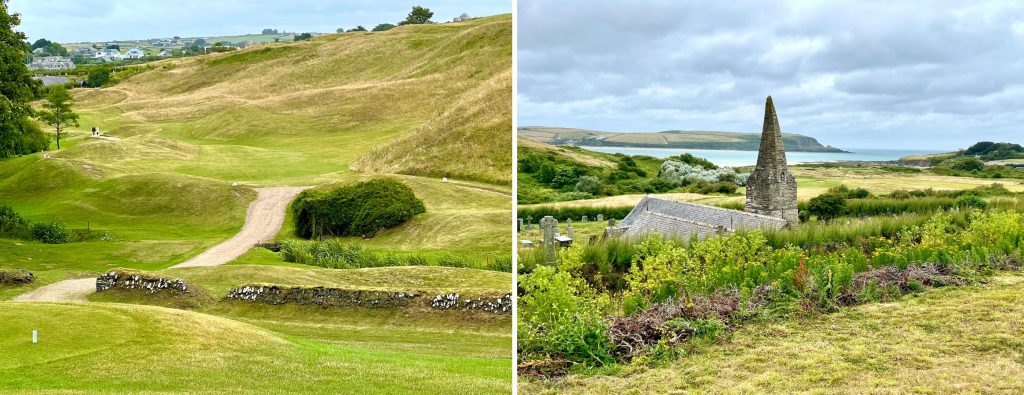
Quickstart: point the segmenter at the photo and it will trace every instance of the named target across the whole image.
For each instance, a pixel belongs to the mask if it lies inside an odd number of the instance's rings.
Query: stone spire
[[[781,131],[772,99],[770,95],[766,100],[764,121],[757,163],[747,182],[746,197],[746,211],[766,215],[783,218],[792,226],[798,225],[798,217],[796,199],[797,190],[795,177],[789,172],[785,152]]]

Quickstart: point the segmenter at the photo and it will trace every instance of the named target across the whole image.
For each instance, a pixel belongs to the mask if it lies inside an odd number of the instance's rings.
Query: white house
[[[123,58],[130,59],[139,59],[144,57],[145,53],[142,49],[138,48],[133,48],[129,50],[123,55]]]

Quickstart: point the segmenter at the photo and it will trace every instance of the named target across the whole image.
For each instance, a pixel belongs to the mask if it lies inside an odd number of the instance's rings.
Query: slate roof
[[[781,218],[705,205],[661,199],[648,196],[642,199],[621,222],[618,228],[625,229],[623,235],[630,238],[640,237],[656,232],[666,237],[688,238],[694,235],[701,239],[715,234],[732,232],[738,229],[778,229],[786,225],[787,221]]]

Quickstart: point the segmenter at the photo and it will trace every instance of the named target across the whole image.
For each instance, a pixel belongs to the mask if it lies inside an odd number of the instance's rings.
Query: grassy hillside
[[[760,141],[760,133],[746,133],[715,131],[693,131],[673,130],[654,133],[625,133],[598,131],[582,129],[535,126],[519,127],[519,135],[536,141],[558,145],[609,146],[632,147],[736,150],[755,151],[759,149]],[[822,145],[815,138],[797,134],[783,133],[784,143],[788,151],[835,152],[844,152],[834,147]]]
[[[845,393],[1019,393],[1024,390],[1021,360],[1024,350],[1021,342],[1024,308],[1018,301],[1024,294],[1024,277],[1013,274],[995,278],[989,285],[939,289],[891,303],[865,305],[825,316],[748,326],[738,330],[729,340],[699,349],[667,366],[652,368],[630,368],[595,376],[575,375],[556,383],[520,380],[520,393],[540,393],[556,390],[562,393],[614,394],[666,393],[804,393],[832,392],[841,387]]]
[[[166,163],[184,172],[250,183],[311,184],[330,174],[347,175],[350,165],[373,148],[380,148],[398,138],[416,139],[415,134],[430,134],[428,153],[403,147],[401,140],[388,151],[388,172],[475,179],[509,185],[511,177],[511,113],[511,16],[505,15],[459,24],[406,26],[384,32],[325,35],[303,42],[262,45],[235,52],[157,62],[154,69],[137,75],[111,88],[78,92],[83,129],[98,125],[101,130],[121,137],[154,134],[197,146],[197,158],[177,158]],[[469,142],[477,145],[472,151],[474,161],[457,161],[450,153],[466,148]]]

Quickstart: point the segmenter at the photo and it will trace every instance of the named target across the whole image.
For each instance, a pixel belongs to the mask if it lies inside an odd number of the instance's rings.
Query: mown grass
[[[1024,296],[1024,278],[1017,274],[996,276],[988,285],[934,289],[890,303],[863,305],[827,315],[755,324],[743,327],[726,340],[694,350],[687,356],[662,367],[632,367],[606,371],[593,375],[577,374],[558,381],[520,380],[520,393],[578,393],[601,394],[682,393],[801,393],[805,392],[880,393],[1018,393],[1024,390],[1024,368],[1021,364],[1024,352],[1020,329],[1024,324],[1024,306],[1017,302]]]
[[[345,319],[305,311],[240,308],[232,313],[240,317],[236,320],[193,312],[149,306],[97,303],[80,305],[4,303],[0,307],[0,346],[7,356],[0,363],[0,385],[5,391],[28,392],[76,391],[89,392],[201,392],[212,391],[238,393],[294,392],[305,393],[437,393],[458,390],[473,393],[507,393],[511,385],[511,339],[508,333],[496,332],[496,324],[483,324],[472,330],[454,329],[457,319],[408,318],[397,312],[390,316],[354,311],[345,312]],[[31,344],[31,330],[39,330],[39,344]],[[417,326],[399,325],[404,320]]]

